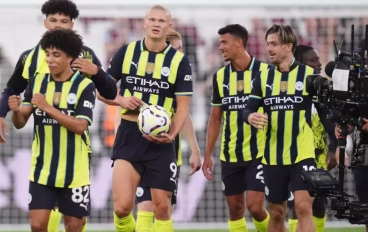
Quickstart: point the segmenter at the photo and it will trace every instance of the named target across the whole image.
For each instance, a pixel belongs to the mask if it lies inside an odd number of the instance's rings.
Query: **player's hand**
[[[341,131],[340,125],[336,124],[335,129],[335,134],[336,138],[339,138],[340,135],[342,130]]]
[[[213,164],[212,157],[210,156],[205,156],[204,161],[202,166],[202,170],[205,177],[209,180],[213,180],[213,176],[212,172],[213,168]]]
[[[254,113],[253,113],[248,116],[248,120],[249,124],[253,126],[258,129],[263,129],[266,125],[268,121],[268,117],[266,114]]]
[[[368,119],[364,118],[363,119],[365,123],[362,128],[362,131],[367,132],[368,132]]]
[[[6,142],[6,140],[4,134],[6,135],[8,135],[8,131],[6,122],[4,118],[0,117],[0,142],[1,144],[5,144]],[[4,133],[3,132],[4,130]]]
[[[13,95],[9,97],[8,103],[10,110],[12,110],[14,112],[18,112],[20,108],[21,103],[21,99],[20,96]]]
[[[335,156],[333,152],[332,151],[332,155],[331,152],[328,152],[326,159],[327,165],[327,170],[329,170],[329,171],[336,167],[337,165],[336,157]]]
[[[146,135],[142,136],[149,141],[153,143],[161,144],[168,143],[173,143],[175,138],[175,137],[171,135],[166,133],[163,133],[158,136]]]
[[[130,96],[132,97],[119,97],[120,99],[118,100],[120,105],[124,108],[127,109],[131,110],[135,110],[139,107],[145,103],[140,99],[134,96]]]
[[[37,94],[34,94],[32,99],[31,102],[34,105],[39,109],[42,111],[45,111],[46,108],[50,106],[47,102],[44,95],[39,93],[35,93]]]
[[[71,65],[72,68],[75,69],[76,69],[84,74],[91,75],[95,75],[98,73],[99,69],[95,64],[88,60],[83,58],[77,58]]]
[[[191,168],[191,173],[188,175],[191,176],[196,172],[199,170],[200,170],[202,162],[201,160],[200,153],[198,152],[193,153],[193,151],[189,161]]]

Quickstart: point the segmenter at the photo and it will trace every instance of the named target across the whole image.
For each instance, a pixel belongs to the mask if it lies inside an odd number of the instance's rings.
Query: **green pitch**
[[[325,232],[365,232],[365,230],[362,226],[362,228],[339,228],[325,229]],[[228,232],[228,230],[176,230],[174,231],[181,232]],[[116,232],[114,231],[93,231],[96,232]],[[14,232],[27,232],[25,231],[11,231]],[[249,230],[249,232],[257,232],[254,230]]]

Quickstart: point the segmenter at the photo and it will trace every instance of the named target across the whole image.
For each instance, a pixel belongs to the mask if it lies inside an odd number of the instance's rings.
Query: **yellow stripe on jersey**
[[[236,71],[232,68],[231,64],[218,70],[215,76],[215,82],[214,84],[218,92],[218,99],[211,104],[214,106],[220,106],[223,110],[223,124],[221,140],[220,160],[227,162],[243,162],[262,157],[264,148],[264,135],[262,130],[258,130],[243,122],[242,117],[242,110],[245,108],[248,97],[251,92],[251,87],[252,81],[259,71],[269,68],[268,65],[252,58],[250,65],[245,71]],[[261,107],[258,112],[263,114],[263,110]]]
[[[184,56],[182,53],[175,51],[172,58],[168,62],[167,60],[168,54],[171,48],[170,44],[164,52],[158,53],[154,53],[144,49],[142,41],[137,41],[129,44],[126,49],[122,66],[123,79],[127,77],[132,78],[130,83],[133,87],[132,88],[125,86],[122,88],[121,95],[124,97],[135,96],[147,103],[155,105],[160,105],[166,109],[168,113],[172,116],[172,108],[174,104],[175,96],[168,97],[156,92],[149,93],[142,93],[141,88],[148,88],[151,86],[156,86],[160,83],[154,81],[163,81],[163,76],[169,84],[175,84],[180,64]],[[141,82],[150,82],[149,86],[140,87]],[[181,93],[173,93],[179,95],[191,95],[192,93],[179,92]],[[121,110],[121,114],[125,114],[130,110],[123,108]],[[159,91],[167,91],[166,89],[162,89]],[[134,63],[133,59],[138,59]]]
[[[179,133],[177,137],[175,138],[179,141],[175,142],[176,149],[175,149],[177,161],[177,166],[180,167],[178,166],[182,165],[182,151],[181,147],[182,141],[182,137],[180,133]]]

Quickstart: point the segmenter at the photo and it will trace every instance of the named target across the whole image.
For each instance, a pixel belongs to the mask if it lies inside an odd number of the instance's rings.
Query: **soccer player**
[[[7,84],[7,87],[2,94],[0,105],[0,142],[5,143],[6,141],[3,132],[7,133],[7,128],[5,120],[6,115],[9,110],[8,105],[8,99],[11,94],[19,95],[26,89],[28,82],[35,74],[42,73],[50,73],[46,61],[46,55],[39,44],[33,48],[22,53],[17,63],[13,74],[10,78]],[[91,48],[84,46],[78,57],[72,62],[72,67],[78,70],[90,78],[95,84],[97,89],[101,95],[108,99],[113,99],[116,97],[117,91],[115,82],[105,73],[101,67],[101,63]],[[78,17],[79,12],[74,2],[69,0],[48,0],[43,5],[41,9],[42,12],[46,17],[43,24],[48,31],[60,28],[68,29],[72,29],[74,25],[74,20]]]
[[[166,35],[171,25],[171,14],[164,6],[155,5],[146,12],[144,23],[146,34],[143,40],[133,42],[120,48],[111,60],[108,72],[116,81],[121,80],[120,96],[116,99],[122,107],[122,119],[115,140],[112,159],[114,160],[113,177],[114,220],[117,231],[132,232],[135,228],[135,222],[131,212],[134,206],[136,189],[142,178],[151,190],[153,210],[155,218],[154,231],[159,232],[163,231],[168,232],[173,231],[173,224],[169,210],[172,193],[176,188],[177,167],[173,141],[182,129],[188,114],[190,99],[192,92],[192,74],[188,58],[168,44],[166,42]],[[147,136],[143,137],[139,130],[136,122],[139,114],[139,109],[144,103],[163,106],[171,115],[174,108],[176,113],[173,117],[169,133],[159,137]],[[116,104],[116,100],[110,102],[103,100],[110,104]]]
[[[152,199],[149,187],[145,187],[146,184],[144,180],[142,180],[137,189],[136,195],[137,205],[138,210],[137,214],[136,231],[151,231],[153,228],[153,220]],[[201,162],[199,146],[197,140],[193,126],[192,120],[189,113],[186,120],[182,131],[188,142],[192,152],[189,162],[192,168],[192,170],[189,176],[193,175],[197,171],[201,168]],[[183,53],[182,37],[181,37],[180,33],[171,28],[166,36],[166,40],[170,43],[172,47],[182,53]],[[175,139],[175,150],[177,162],[177,175],[176,179],[177,187],[178,189],[178,182],[180,171],[180,167],[182,163],[181,138],[180,133]],[[175,205],[177,201],[177,188],[173,194],[171,200],[171,206]]]
[[[243,115],[245,122],[266,133],[266,138],[263,161],[264,179],[268,195],[270,218],[268,232],[277,232],[286,231],[284,220],[286,212],[286,203],[289,193],[289,185],[294,197],[296,214],[299,220],[298,225],[301,232],[311,232],[315,231],[312,215],[312,205],[313,199],[309,196],[307,183],[303,179],[301,175],[302,169],[307,171],[316,169],[313,134],[311,127],[312,96],[307,93],[305,86],[307,76],[314,73],[313,68],[299,63],[293,58],[293,52],[297,44],[297,35],[291,27],[286,25],[273,25],[266,33],[265,38],[269,55],[272,62],[277,67],[259,72],[253,83],[253,88]],[[265,109],[265,114],[256,112],[261,106]]]
[[[30,80],[22,106],[20,106],[20,96],[12,95],[9,99],[9,107],[13,112],[12,120],[16,128],[23,128],[32,113],[34,118],[34,140],[32,146],[32,157],[29,192],[29,199],[30,221],[32,232],[48,231],[47,227],[51,211],[58,200],[59,210],[64,216],[65,227],[67,232],[81,232],[84,222],[83,218],[90,214],[90,193],[89,150],[87,128],[91,125],[96,93],[94,84],[91,80],[86,78],[78,71],[74,72],[69,64],[81,54],[83,44],[82,38],[72,30],[62,30],[53,30],[45,33],[40,42],[40,46],[46,53],[46,61],[51,74],[40,73]]]
[[[315,153],[318,168],[327,169],[331,169],[336,165],[335,153],[337,145],[337,141],[334,132],[334,124],[326,118],[327,114],[320,107],[317,103],[313,103],[318,113],[318,114],[312,112],[312,128],[314,136]],[[310,66],[318,73],[320,73],[322,65],[320,61],[318,52],[312,47],[304,45],[298,45],[294,51],[294,56],[297,62]],[[313,218],[317,232],[323,232],[325,227],[326,217],[325,198],[321,197],[316,197],[313,202],[312,210],[313,212]],[[295,210],[293,197],[289,197],[288,206],[290,210],[289,221],[289,232],[296,232],[298,220]],[[327,147],[327,142],[326,131],[329,136],[329,144]]]
[[[267,64],[255,59],[246,52],[248,33],[244,27],[238,24],[232,24],[220,29],[218,33],[220,36],[220,50],[225,61],[231,61],[228,65],[222,68],[215,73],[213,79],[213,85],[212,108],[208,124],[207,140],[206,145],[205,157],[202,169],[205,176],[208,180],[213,180],[212,169],[213,165],[212,158],[212,153],[220,131],[222,120],[223,122],[220,157],[221,163],[221,167],[222,189],[225,196],[229,209],[229,230],[232,232],[243,231],[247,231],[244,215],[246,205],[252,217],[257,230],[263,232],[267,231],[268,226],[269,216],[264,207],[264,192],[265,188],[263,180],[261,159],[263,155],[264,141],[264,136],[263,131],[260,131],[244,123],[242,116],[242,110],[246,107],[248,96],[251,91],[253,79],[260,70],[264,70],[268,68]],[[246,190],[246,204],[243,196]]]

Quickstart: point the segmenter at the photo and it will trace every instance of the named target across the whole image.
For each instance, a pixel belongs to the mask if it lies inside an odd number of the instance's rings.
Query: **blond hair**
[[[291,43],[293,46],[292,51],[294,51],[298,43],[298,38],[295,31],[294,30],[291,26],[287,25],[277,25],[275,24],[267,31],[265,36],[265,40],[267,40],[268,35],[273,34],[277,34],[282,45],[283,44],[287,44]]]
[[[151,8],[147,10],[146,14],[146,18],[147,16],[149,12],[149,11],[154,10],[159,10],[163,11],[167,13],[169,17],[169,20],[171,20],[171,14],[169,10],[165,7],[161,5],[157,5],[159,4],[152,6]]]
[[[182,40],[182,37],[180,33],[174,29],[170,28],[166,36],[166,40],[170,42],[171,42],[175,40]]]

